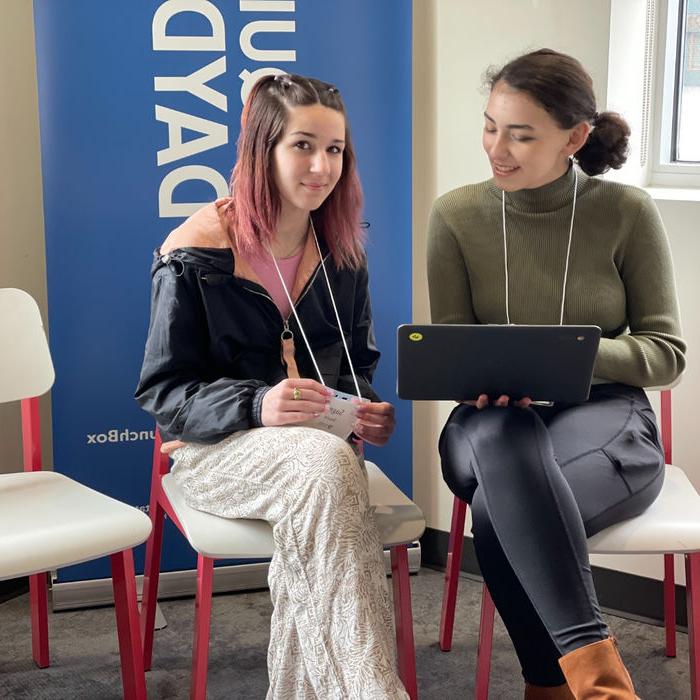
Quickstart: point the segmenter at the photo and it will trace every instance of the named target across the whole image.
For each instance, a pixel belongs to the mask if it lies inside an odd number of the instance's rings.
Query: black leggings
[[[475,551],[486,583],[513,642],[526,680],[534,685],[553,686],[565,683],[557,661],[562,655],[608,636],[594,588],[585,539],[613,524],[642,513],[654,500],[662,487],[664,460],[654,414],[643,391],[626,385],[608,384],[592,386],[590,401],[582,404],[522,409],[491,407],[481,410],[463,404],[454,409],[440,437],[443,477],[454,494],[471,504]]]

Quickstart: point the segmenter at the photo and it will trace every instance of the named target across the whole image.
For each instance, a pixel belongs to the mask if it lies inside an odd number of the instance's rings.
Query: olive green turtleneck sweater
[[[564,324],[591,324],[600,326],[603,332],[594,371],[595,379],[643,387],[671,383],[685,367],[684,353],[670,251],[661,218],[651,198],[640,189],[590,177],[580,171],[564,311]],[[501,190],[491,180],[450,191],[435,202],[430,218],[428,248],[428,278],[433,323],[505,323],[505,282]],[[563,177],[540,188],[506,193],[506,215],[510,322],[518,324],[558,324],[571,213],[574,176],[572,167]]]

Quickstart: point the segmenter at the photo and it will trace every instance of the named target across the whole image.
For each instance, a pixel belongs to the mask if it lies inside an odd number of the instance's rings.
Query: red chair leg
[[[214,560],[199,554],[197,569],[197,588],[195,606],[195,627],[193,649],[191,690],[190,696],[192,700],[206,700],[209,642],[211,617],[213,574]]]
[[[665,627],[666,657],[676,657],[676,616],[675,585],[674,554],[664,554],[664,613]]]
[[[416,700],[418,696],[411,598],[408,562],[407,544],[390,548],[395,622],[397,642],[397,651],[398,673],[411,700]]]
[[[690,700],[700,700],[700,688],[697,684],[700,680],[700,640],[698,636],[700,632],[700,553],[685,554],[687,607],[689,650],[690,678],[691,685],[690,692]]]
[[[145,561],[140,622],[141,637],[143,641],[143,662],[145,670],[150,670],[152,661],[156,609],[164,523],[164,511],[157,500],[153,499],[149,508],[152,522],[152,531],[147,543]]]
[[[141,640],[139,629],[139,618],[133,557],[132,549],[128,549],[110,556],[112,571],[113,586],[122,675],[123,688],[125,700],[146,700],[146,689]]]
[[[490,670],[491,662],[495,606],[485,583],[483,587],[477,658],[476,687],[475,694],[476,700],[488,700],[488,695]]]
[[[47,587],[47,573],[40,573],[29,576],[30,592],[30,602],[32,637],[32,650],[34,661],[39,668],[49,667],[48,610]]]
[[[440,623],[439,642],[441,651],[451,651],[456,601],[463,544],[464,528],[467,504],[456,496],[454,500],[446,563],[444,588]]]

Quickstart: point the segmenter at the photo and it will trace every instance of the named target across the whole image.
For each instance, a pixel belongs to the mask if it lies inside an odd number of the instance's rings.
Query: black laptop
[[[515,399],[529,397],[534,400],[575,403],[584,401],[588,398],[596,354],[602,330],[596,326],[505,325],[462,325],[452,324],[414,325],[399,325],[397,332],[398,354],[398,394],[400,398],[412,400],[470,400],[483,393],[494,399],[503,394]]]

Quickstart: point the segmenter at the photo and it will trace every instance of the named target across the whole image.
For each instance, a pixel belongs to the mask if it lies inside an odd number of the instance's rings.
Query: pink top
[[[249,258],[247,262],[259,278],[279,310],[284,319],[288,318],[292,310],[271,257],[266,256],[262,258]],[[297,254],[288,258],[278,258],[277,263],[284,279],[287,290],[291,293],[296,277],[297,270],[304,251],[303,249]]]

